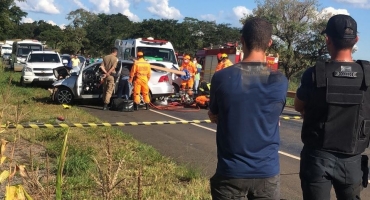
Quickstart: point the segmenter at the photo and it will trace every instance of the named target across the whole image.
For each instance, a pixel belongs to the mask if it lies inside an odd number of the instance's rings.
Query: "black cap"
[[[330,18],[327,24],[326,29],[320,34],[327,34],[328,36],[343,39],[353,39],[357,37],[357,24],[355,20],[350,16],[349,15],[339,14],[340,15],[335,15]],[[346,34],[345,31],[348,27],[349,28],[353,30],[353,34]]]

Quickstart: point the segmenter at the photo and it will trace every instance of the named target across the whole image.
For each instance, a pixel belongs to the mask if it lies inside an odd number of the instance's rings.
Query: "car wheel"
[[[174,90],[175,95],[176,94],[179,93],[180,89],[180,88],[177,84],[173,84]]]
[[[55,98],[54,96],[56,102],[59,104],[70,104],[73,100],[73,95],[71,91],[69,89],[65,88],[58,88],[57,93],[56,91]]]

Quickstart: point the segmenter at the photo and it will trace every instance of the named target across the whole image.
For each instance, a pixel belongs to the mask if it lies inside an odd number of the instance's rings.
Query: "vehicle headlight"
[[[25,66],[24,68],[24,72],[32,72],[32,68]]]

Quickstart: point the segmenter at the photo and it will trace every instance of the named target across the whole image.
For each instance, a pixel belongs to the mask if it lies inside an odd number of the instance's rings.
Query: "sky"
[[[175,19],[181,21],[185,17],[191,17],[203,20],[215,21],[218,23],[229,23],[235,27],[242,27],[238,20],[245,14],[249,14],[256,6],[254,0],[159,0],[27,0],[24,2],[15,2],[21,9],[28,12],[28,16],[23,19],[23,23],[31,23],[34,21],[43,20],[51,24],[60,26],[61,28],[70,23],[66,18],[68,12],[81,8],[93,12],[111,14],[121,13],[127,16],[133,21],[140,21],[151,18],[158,19]],[[363,59],[370,60],[370,29],[368,21],[370,16],[370,0],[320,0],[320,9],[324,12],[330,12],[336,14],[344,14],[351,15],[357,22],[359,35],[360,39],[357,45],[357,50],[354,54],[354,59]]]

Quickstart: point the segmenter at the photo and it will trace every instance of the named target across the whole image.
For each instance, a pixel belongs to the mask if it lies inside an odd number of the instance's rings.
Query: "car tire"
[[[180,90],[180,88],[177,84],[173,83],[174,91],[175,94],[178,94]]]
[[[70,90],[70,89],[63,87],[60,88],[59,87],[56,93],[54,98],[56,103],[61,104],[71,104],[73,102],[73,98],[74,98],[73,94]]]

